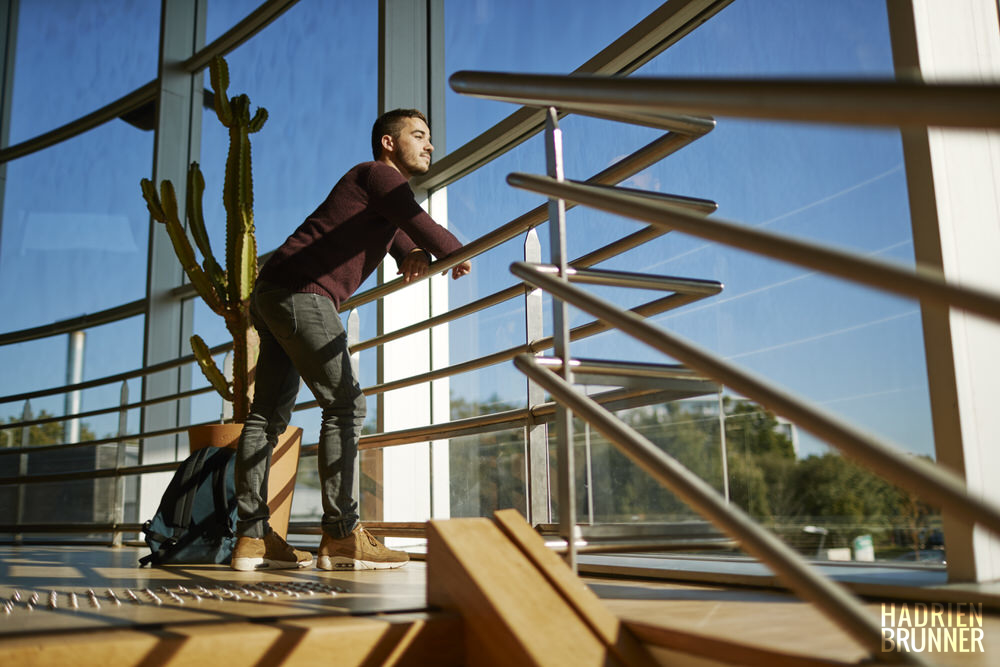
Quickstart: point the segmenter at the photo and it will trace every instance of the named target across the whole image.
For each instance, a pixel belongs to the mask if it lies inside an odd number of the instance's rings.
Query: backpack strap
[[[220,452],[215,456],[220,457],[225,456],[226,462],[213,468],[214,513],[217,524],[226,528],[224,535],[228,537],[234,536],[235,532],[230,524],[229,519],[236,504],[235,495],[230,502],[227,490],[227,474],[231,466],[235,465],[234,458],[235,452],[226,449],[225,453]]]
[[[186,531],[191,522],[196,493],[196,488],[190,488],[193,479],[197,479],[205,465],[206,461],[213,452],[207,447],[196,452],[194,458],[186,468],[183,474],[181,488],[186,490],[182,497],[179,515],[175,517],[175,535]]]
[[[151,553],[139,559],[139,568],[149,565],[158,565],[163,561],[168,551],[177,543],[174,538],[165,536],[151,529],[151,521],[145,521],[141,531],[160,545],[156,550],[152,550]]]

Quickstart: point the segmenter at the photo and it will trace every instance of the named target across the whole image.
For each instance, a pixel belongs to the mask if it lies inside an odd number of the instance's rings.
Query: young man
[[[256,374],[255,398],[238,446],[236,469],[239,537],[230,566],[237,570],[308,567],[314,562],[310,553],[294,549],[270,529],[266,502],[271,451],[290,420],[301,377],[322,408],[318,461],[324,514],[317,566],[325,570],[397,568],[408,561],[407,553],[387,549],[362,528],[352,490],[359,435],[366,412],[365,400],[352,369],[345,331],[338,314],[339,307],[380,263],[388,251],[395,257],[405,283],[427,274],[431,253],[441,259],[461,249],[461,242],[434,221],[417,205],[407,180],[428,170],[432,148],[427,120],[418,110],[397,109],[381,116],[374,124],[372,135],[373,162],[360,163],[343,176],[317,210],[306,219],[262,267],[251,301],[251,313],[260,337],[260,353]],[[452,268],[453,279],[470,273],[468,260]]]

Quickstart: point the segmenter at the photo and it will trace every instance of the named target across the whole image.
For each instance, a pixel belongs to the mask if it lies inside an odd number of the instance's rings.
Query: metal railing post
[[[120,405],[118,425],[118,441],[116,446],[115,485],[113,512],[113,522],[116,529],[112,536],[112,546],[119,547],[123,545],[123,532],[117,528],[124,523],[125,480],[120,472],[125,463],[126,449],[125,439],[127,432],[127,407],[129,400],[128,382],[123,380],[120,393]]]
[[[14,515],[14,523],[17,527],[22,523],[25,504],[25,498],[26,490],[24,484],[18,484],[16,496],[16,505]],[[22,477],[26,475],[28,471],[28,454],[24,451],[18,455],[18,476]],[[21,446],[22,450],[30,444],[30,426],[24,426],[21,430]],[[22,414],[22,422],[29,422],[32,418],[32,413],[30,405],[30,400],[26,400],[24,406]],[[19,545],[23,539],[23,535],[17,532],[14,536],[14,542]]]
[[[719,418],[719,432],[722,480],[723,495],[726,503],[730,503],[730,492],[728,476],[728,455],[726,437],[725,420],[726,422],[725,407],[723,397],[723,387],[720,386],[718,394]]]
[[[591,432],[590,423],[585,420],[583,424],[584,430],[584,447],[585,469],[586,498],[587,502],[587,521],[590,526],[595,525],[594,510],[593,479],[592,453]]]
[[[559,518],[560,534],[567,541],[566,562],[576,572],[576,543],[575,470],[573,446],[573,414],[562,404],[557,406],[556,427],[559,458]],[[565,203],[563,199],[550,198],[548,205],[549,214],[550,262],[558,268],[561,279],[567,280]],[[564,301],[553,296],[552,300],[553,318],[553,336],[555,356],[563,361],[561,375],[568,382],[572,382],[572,373],[570,369],[568,307]],[[558,181],[564,180],[562,146],[562,137],[556,109],[552,107],[547,109],[545,137],[547,174]]]
[[[527,486],[527,517],[530,524],[551,523],[551,491],[547,425],[535,419],[532,410],[545,402],[545,391],[536,383],[527,377],[527,401],[528,417],[525,430]],[[543,293],[539,288],[525,290],[526,342],[529,348],[544,337]],[[524,260],[529,263],[541,263],[541,249],[536,229],[530,229],[526,235],[524,245]]]
[[[740,542],[743,549],[769,566],[790,589],[804,599],[811,601],[870,652],[875,660],[921,664],[925,664],[920,654],[880,652],[882,636],[881,628],[857,598],[845,588],[810,566],[806,560],[776,535],[763,528],[738,506],[727,503],[711,485],[622,421],[554,373],[540,365],[535,358],[522,354],[514,362],[522,372],[534,376],[552,395],[555,400],[572,405],[586,422],[590,423],[631,460],[644,469],[665,487],[671,490],[687,504]]]

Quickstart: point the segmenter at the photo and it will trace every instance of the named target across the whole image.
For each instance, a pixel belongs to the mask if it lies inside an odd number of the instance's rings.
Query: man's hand
[[[429,267],[429,261],[428,254],[423,250],[419,248],[414,248],[404,259],[400,265],[396,275],[403,275],[404,283],[408,283],[421,277],[427,274]]]
[[[471,264],[467,259],[466,261],[452,268],[452,278],[457,279],[471,272]],[[447,272],[446,270],[442,275]]]

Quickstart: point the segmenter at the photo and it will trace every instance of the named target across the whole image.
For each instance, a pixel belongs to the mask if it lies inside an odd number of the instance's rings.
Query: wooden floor
[[[75,546],[0,546],[0,640],[37,634],[68,633],[168,625],[228,623],[247,620],[272,621],[305,617],[403,615],[426,611],[426,564],[417,560],[400,569],[372,572],[327,572],[314,569],[249,573],[238,573],[225,566],[194,566],[139,569],[136,562],[146,549]],[[864,651],[811,605],[780,593],[736,587],[707,586],[614,578],[586,577],[586,583],[617,616],[678,631],[783,653],[850,663],[865,659]],[[984,621],[984,653],[925,655],[943,665],[1000,665],[1000,615],[988,611]],[[878,619],[881,604],[871,603],[872,614]],[[716,664],[685,660],[681,664]]]
[[[866,659],[866,653],[856,642],[814,606],[785,593],[739,588],[602,579],[587,577],[587,584],[619,618],[665,627],[675,631],[725,640],[747,646],[781,653],[848,663],[858,662]],[[1000,665],[1000,614],[984,610],[984,653],[948,653],[924,654],[935,664],[984,667]],[[867,604],[874,618],[880,619],[882,602]],[[915,603],[896,601],[897,610],[905,603],[912,610]]]
[[[15,596],[21,598],[9,613],[0,607],[0,636],[29,632],[85,630],[155,624],[240,621],[257,618],[286,618],[307,615],[362,615],[426,610],[424,563],[414,563],[396,570],[373,572],[330,572],[314,569],[243,573],[221,565],[178,566],[140,569],[136,563],[149,549],[72,546],[42,547],[0,546],[0,601],[11,601]],[[35,605],[29,605],[32,595],[38,595]],[[49,603],[55,594],[55,608]]]

